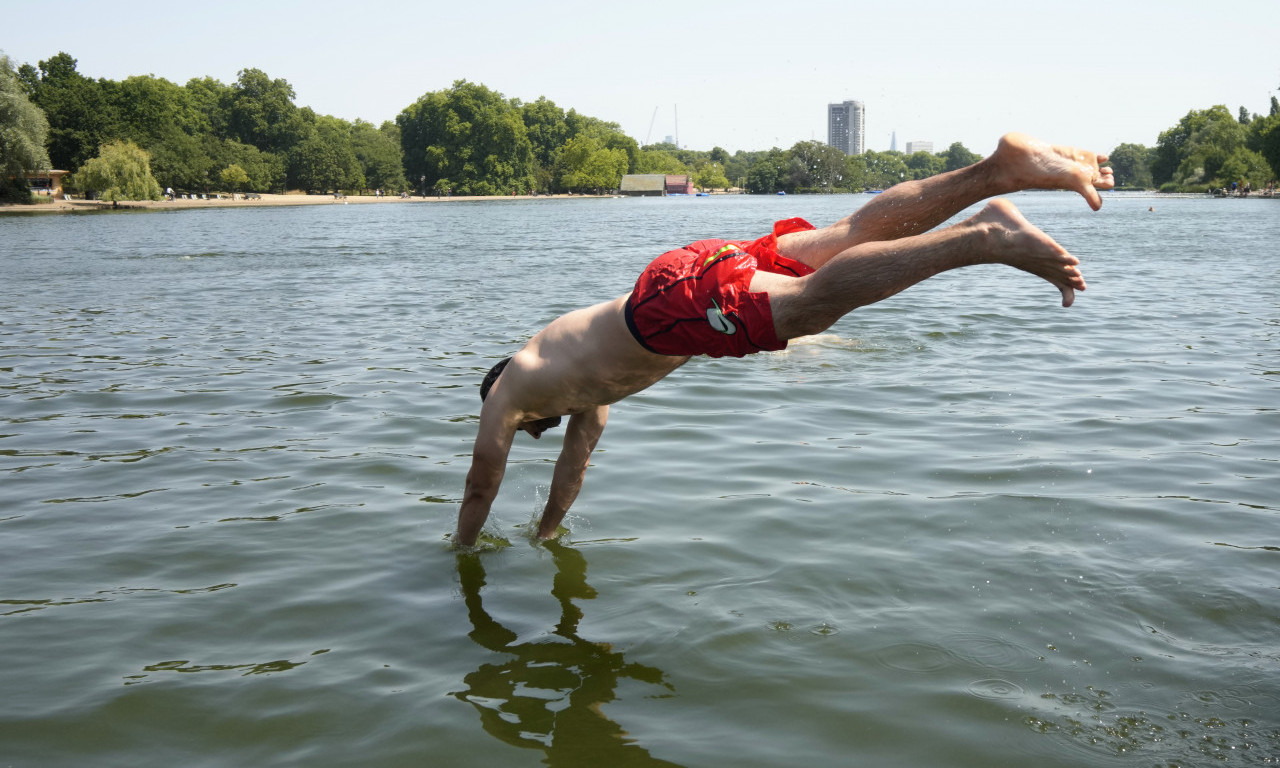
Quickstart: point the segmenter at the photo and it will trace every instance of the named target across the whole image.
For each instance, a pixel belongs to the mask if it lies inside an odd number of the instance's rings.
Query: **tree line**
[[[1252,114],[1242,105],[1234,116],[1224,104],[1190,111],[1174,126],[1161,133],[1154,147],[1125,143],[1115,148],[1109,156],[1120,188],[1157,189],[1164,192],[1201,192],[1246,183],[1258,188],[1275,181],[1280,172],[1280,101],[1271,96],[1269,115]]]
[[[387,193],[486,195],[603,191],[617,189],[624,174],[688,174],[699,189],[741,187],[757,193],[859,191],[930,175],[976,161],[979,157],[957,144],[943,154],[870,153],[851,158],[818,142],[801,142],[787,150],[730,153],[719,147],[700,152],[664,143],[642,146],[613,123],[564,109],[544,97],[532,102],[510,99],[482,85],[459,79],[448,89],[426,93],[394,119],[377,126],[361,120],[350,122],[298,106],[290,84],[257,69],[242,69],[231,85],[206,76],[180,85],[148,74],[119,80],[95,79],[78,72],[76,59],[62,52],[46,60],[13,69],[6,58],[0,77],[39,114],[31,120],[45,123],[39,142],[48,152],[37,164],[75,171],[70,184],[114,198],[157,197],[162,186],[181,191],[362,191],[380,189]]]
[[[0,142],[8,175],[43,166],[74,171],[71,186],[119,199],[158,197],[162,186],[185,192],[234,191],[267,192],[287,190],[483,195],[603,191],[616,189],[626,173],[688,174],[700,189],[742,188],[751,193],[853,192],[878,189],[962,167],[981,159],[958,142],[939,153],[868,152],[852,156],[814,140],[762,151],[688,150],[669,144],[640,145],[615,124],[562,108],[544,97],[530,103],[508,98],[480,84],[459,80],[447,89],[427,93],[382,125],[324,115],[297,103],[290,83],[257,69],[243,69],[231,85],[206,76],[180,85],[149,74],[117,81],[85,77],[70,54],[60,53],[47,60],[16,67],[0,53]],[[1270,115],[1232,114],[1222,105],[1189,113],[1151,148],[1125,143],[1111,152],[1118,179],[1123,187],[1180,190],[1248,179],[1259,186],[1273,178],[1280,161],[1280,108],[1273,97]]]

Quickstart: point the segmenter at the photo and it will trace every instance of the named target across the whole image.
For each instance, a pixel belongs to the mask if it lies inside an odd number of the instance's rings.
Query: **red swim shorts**
[[[643,347],[660,355],[682,356],[740,357],[757,352],[786,349],[787,342],[777,338],[767,293],[748,291],[752,276],[757,270],[798,277],[813,273],[813,268],[777,253],[777,236],[815,229],[806,220],[794,218],[776,222],[771,234],[751,242],[716,239],[700,241],[665,254],[652,261],[638,279],[624,311],[629,331]]]

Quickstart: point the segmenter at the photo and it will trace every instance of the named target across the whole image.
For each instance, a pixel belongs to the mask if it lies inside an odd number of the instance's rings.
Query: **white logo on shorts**
[[[707,309],[707,318],[709,323],[713,329],[726,335],[734,335],[737,331],[737,326],[725,316],[713,299],[713,306]]]

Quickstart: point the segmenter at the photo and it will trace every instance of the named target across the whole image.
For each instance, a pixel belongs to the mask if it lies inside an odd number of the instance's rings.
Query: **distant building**
[[[859,101],[845,101],[841,103],[828,104],[828,145],[839,149],[847,155],[862,154],[865,150],[865,105]]]
[[[694,194],[694,190],[690,176],[682,174],[675,175],[653,174],[629,174],[623,176],[620,187],[621,194],[631,196],[660,196],[680,194]]]
[[[665,176],[665,191],[667,195],[676,194],[690,195],[695,193],[694,187],[690,175],[675,175],[669,174]]]
[[[906,154],[910,155],[919,152],[933,153],[933,141],[928,141],[916,140],[906,142]]]
[[[625,195],[636,196],[663,196],[665,192],[665,174],[628,174],[621,177],[620,192]]]
[[[29,187],[36,194],[58,197],[63,197],[63,180],[70,172],[63,170],[44,170],[40,171],[29,171],[24,174]]]

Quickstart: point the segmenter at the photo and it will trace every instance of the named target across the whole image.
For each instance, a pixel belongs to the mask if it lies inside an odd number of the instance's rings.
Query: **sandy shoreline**
[[[375,204],[382,205],[499,200],[563,199],[576,198],[610,197],[590,195],[488,196],[411,197],[365,195],[336,198],[332,195],[264,194],[257,199],[246,199],[240,194],[235,200],[225,194],[221,199],[194,200],[186,199],[151,201],[123,201],[114,206],[110,202],[78,200],[58,200],[27,205],[0,204],[0,213],[68,213],[113,210],[183,210],[232,207],[269,207],[311,205]]]

